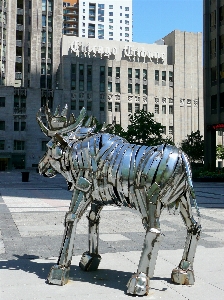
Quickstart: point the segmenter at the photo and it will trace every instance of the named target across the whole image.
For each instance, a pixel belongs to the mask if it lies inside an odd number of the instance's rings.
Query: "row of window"
[[[161,109],[161,113],[163,114],[167,114],[167,107],[166,105],[162,105]],[[160,106],[157,104],[155,104],[155,108],[154,110],[155,114],[159,114],[160,112]],[[173,105],[169,105],[168,109],[168,113],[172,115],[174,111]]]
[[[25,141],[18,140],[14,140],[13,149],[16,150],[25,150]],[[5,150],[5,140],[0,140],[0,150]]]
[[[22,121],[15,121],[14,124],[14,131],[25,131],[26,127],[26,122]],[[0,121],[0,130],[3,130],[4,132],[5,128],[5,121]]]

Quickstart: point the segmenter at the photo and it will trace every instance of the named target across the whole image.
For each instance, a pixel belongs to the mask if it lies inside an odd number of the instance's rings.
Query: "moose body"
[[[194,220],[191,209],[191,199],[194,203],[200,220],[200,215],[197,207],[192,183],[190,166],[186,154],[174,146],[168,145],[152,146],[152,147],[130,144],[124,139],[118,136],[104,132],[94,133],[94,127],[89,127],[90,120],[85,125],[81,126],[85,111],[82,110],[78,119],[74,124],[64,125],[52,131],[52,124],[59,122],[56,116],[51,116],[46,108],[51,126],[50,130],[44,127],[39,114],[36,118],[45,134],[52,137],[45,155],[39,163],[39,173],[51,177],[60,172],[66,179],[69,189],[73,191],[70,207],[65,217],[65,231],[57,265],[53,266],[49,273],[48,282],[61,285],[67,283],[69,276],[69,271],[75,239],[76,225],[90,204],[91,206],[89,217],[89,250],[83,254],[79,266],[86,271],[96,270],[99,265],[101,258],[98,252],[98,242],[100,213],[104,205],[124,205],[138,209],[142,217],[142,221],[146,234],[142,252],[137,272],[128,282],[128,293],[139,295],[147,294],[149,289],[149,281],[153,274],[161,238],[159,219],[162,209],[174,205],[180,208],[180,212],[187,229],[187,237],[183,256],[179,265],[172,272],[171,278],[175,283],[184,284],[194,284],[193,263],[196,247],[200,234],[200,224]]]

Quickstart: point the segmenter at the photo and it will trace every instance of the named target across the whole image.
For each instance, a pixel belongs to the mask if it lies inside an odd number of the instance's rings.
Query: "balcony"
[[[20,72],[15,72],[15,79],[17,80],[21,80],[22,78],[22,73]]]

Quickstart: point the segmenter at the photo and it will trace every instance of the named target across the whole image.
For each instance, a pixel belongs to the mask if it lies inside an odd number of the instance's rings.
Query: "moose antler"
[[[45,109],[45,114],[48,124],[49,129],[45,126],[42,120],[42,107],[38,112],[36,117],[39,125],[41,129],[46,136],[51,137],[55,135],[56,133],[64,135],[74,130],[80,125],[83,120],[85,116],[86,112],[85,108],[82,108],[82,109],[79,116],[76,120],[74,116],[72,113],[69,120],[67,120],[67,109],[68,111],[67,103],[65,106],[60,115],[59,110],[59,106],[57,107],[53,117],[47,103],[44,109]]]

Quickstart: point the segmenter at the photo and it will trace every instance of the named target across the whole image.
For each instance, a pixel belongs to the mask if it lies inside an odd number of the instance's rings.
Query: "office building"
[[[74,0],[63,1],[63,16],[64,20],[63,25],[63,34],[68,35],[72,35],[80,37],[93,38],[111,40],[124,41],[128,42],[132,41],[132,0],[123,0],[119,1],[105,0],[94,0],[92,1]]]
[[[208,1],[204,0],[204,86],[205,132],[205,165],[210,168],[215,168],[216,164],[216,145],[219,144],[223,145],[224,117],[224,0],[212,0]],[[220,161],[218,166],[222,167],[222,161]]]

